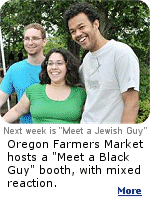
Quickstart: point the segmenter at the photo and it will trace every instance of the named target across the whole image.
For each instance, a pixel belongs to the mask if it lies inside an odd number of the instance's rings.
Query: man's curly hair
[[[69,20],[77,15],[81,13],[83,13],[88,17],[89,21],[93,24],[93,23],[95,20],[99,20],[100,21],[99,15],[93,6],[93,5],[85,3],[79,2],[81,3],[72,4],[68,10],[66,10],[66,12],[64,14],[64,20],[67,28],[69,31],[68,22]]]

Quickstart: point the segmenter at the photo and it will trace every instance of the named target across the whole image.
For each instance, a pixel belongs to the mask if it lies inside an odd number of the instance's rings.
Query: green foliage
[[[65,42],[63,37],[59,36],[54,36],[56,37],[50,37],[47,39],[47,43],[44,48],[44,54],[46,55],[51,49],[55,48],[59,48],[66,49],[67,47],[66,43]]]
[[[146,99],[150,99],[150,69],[149,65],[144,63],[145,62],[140,62],[140,88],[139,97],[141,101],[142,99],[142,101]]]
[[[16,48],[18,49],[23,48],[23,31],[25,26],[30,23],[35,22],[41,23],[46,29],[48,34],[54,34],[55,32],[54,25],[57,26],[57,36],[63,37],[66,44],[71,51],[78,56],[80,52],[80,47],[74,44],[70,37],[70,34],[66,32],[65,25],[63,19],[63,15],[65,11],[69,7],[71,3],[80,2],[78,1],[84,2],[85,1],[89,3],[93,4],[98,11],[100,15],[100,22],[101,31],[104,36],[109,39],[114,39],[119,40],[126,43],[133,48],[139,58],[145,61],[147,59],[149,46],[148,47],[149,35],[149,9],[145,3],[141,1],[123,1],[116,0],[112,1],[98,0],[63,0],[59,1],[55,0],[46,1],[40,0],[10,0],[5,3],[2,7],[1,11],[2,19],[2,30],[5,37],[5,44],[6,46],[5,51],[7,56],[12,48],[16,53]]]
[[[140,91],[139,95],[140,99],[140,103],[142,111],[139,112],[139,116],[138,121],[146,119],[142,116],[148,116],[149,109],[146,103],[150,98],[150,68],[148,64],[149,52],[149,9],[147,5],[143,2],[138,0],[133,1],[121,0],[107,0],[60,0],[62,1],[54,0],[45,1],[41,0],[9,0],[3,5],[1,9],[2,27],[2,31],[4,40],[5,50],[5,58],[8,63],[8,55],[10,51],[13,51],[16,57],[19,50],[23,48],[23,34],[25,26],[30,23],[35,22],[42,24],[45,28],[49,36],[48,39],[48,42],[44,49],[45,55],[52,48],[66,48],[70,50],[76,57],[82,58],[85,52],[77,45],[71,39],[70,35],[67,31],[63,20],[63,16],[64,12],[68,9],[71,4],[77,2],[87,2],[93,5],[97,10],[99,14],[100,18],[100,28],[102,35],[108,39],[114,39],[128,44],[135,52],[139,59],[140,63]],[[25,51],[23,51],[24,57],[27,56]],[[54,27],[57,27],[55,32]],[[54,35],[52,37],[49,35]]]
[[[140,62],[140,83],[139,100],[140,98],[139,105],[139,109],[140,107],[137,120],[137,123],[141,123],[145,121],[149,116],[150,112],[150,69],[149,65],[144,63],[145,62]]]
[[[139,113],[137,118],[136,123],[142,123],[143,122],[149,117],[150,113],[150,101],[149,100],[145,100],[143,101],[139,101]]]

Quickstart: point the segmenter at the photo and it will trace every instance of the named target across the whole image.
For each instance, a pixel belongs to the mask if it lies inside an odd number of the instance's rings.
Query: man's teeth
[[[82,42],[87,38],[85,37],[84,37],[80,39],[80,42]]]

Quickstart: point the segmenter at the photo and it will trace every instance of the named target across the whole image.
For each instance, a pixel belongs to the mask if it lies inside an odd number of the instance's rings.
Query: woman
[[[86,96],[85,90],[82,87],[78,87],[79,83],[79,78],[78,69],[80,64],[79,60],[72,55],[69,51],[61,49],[52,49],[47,55],[45,59],[42,64],[42,70],[40,74],[40,83],[33,85],[26,90],[23,96],[16,106],[13,107],[9,112],[5,114],[3,118],[5,121],[10,123],[14,121],[24,114],[28,113],[30,110],[32,117],[33,123],[41,124],[44,123],[57,123],[61,124],[74,123],[79,123],[81,118],[82,112],[83,107],[85,102]]]

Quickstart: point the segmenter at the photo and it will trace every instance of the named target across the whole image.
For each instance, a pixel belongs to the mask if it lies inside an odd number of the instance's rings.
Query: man
[[[109,41],[102,36],[99,30],[100,23],[99,21],[99,17],[93,6],[85,3],[77,3],[79,4],[72,5],[69,10],[65,12],[64,16],[66,24],[71,35],[73,40],[85,49],[90,51],[87,53],[79,70],[83,82],[84,82],[87,93],[87,99],[85,104],[85,108],[82,116],[81,123],[135,123],[138,112],[138,101],[139,79],[139,66],[138,59],[132,50],[129,46],[123,43],[112,40]]]
[[[11,66],[14,62],[14,55],[12,51],[11,51],[9,55],[9,63]]]
[[[23,59],[23,54],[21,49],[18,54],[18,61],[22,61]]]
[[[19,101],[23,94],[26,89],[33,84],[39,82],[39,74],[41,70],[41,64],[45,58],[43,54],[43,47],[45,46],[46,42],[46,32],[43,27],[39,24],[35,23],[27,25],[24,32],[24,47],[28,54],[28,58],[12,65],[6,74],[0,86],[0,108],[5,103],[9,96],[11,94],[16,91],[17,95]],[[28,114],[20,118],[20,123],[32,123],[31,116],[32,115]]]

